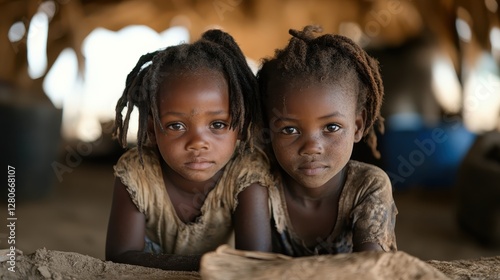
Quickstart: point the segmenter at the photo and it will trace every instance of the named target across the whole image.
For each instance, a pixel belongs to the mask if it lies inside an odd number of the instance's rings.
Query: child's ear
[[[152,145],[156,145],[155,128],[154,120],[153,120],[152,116],[149,116],[148,121],[147,133],[149,141]]]
[[[362,138],[364,134],[365,127],[366,121],[366,110],[364,109],[356,115],[355,126],[356,128],[354,137],[354,141],[355,143],[359,142]]]

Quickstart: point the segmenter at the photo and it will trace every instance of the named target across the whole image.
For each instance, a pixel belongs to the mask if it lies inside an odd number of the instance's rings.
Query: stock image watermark
[[[16,175],[16,171],[15,167],[8,165],[7,168],[7,186],[8,190],[7,201],[7,207],[8,215],[6,219],[6,225],[8,233],[7,236],[7,242],[9,246],[7,256],[8,271],[12,272],[16,272],[16,262],[17,258],[16,245],[16,223],[17,219],[16,214]]]
[[[411,176],[424,164],[426,160],[434,160],[430,158],[440,149],[442,149],[448,140],[454,137],[453,133],[462,128],[473,133],[467,127],[467,117],[470,116],[480,114],[482,109],[481,105],[488,103],[495,103],[500,89],[500,83],[491,74],[483,77],[477,78],[476,82],[468,95],[464,96],[463,112],[462,116],[449,117],[445,116],[442,120],[447,130],[440,127],[433,128],[428,137],[422,139],[416,138],[413,141],[413,149],[404,155],[400,154],[396,157],[397,163],[397,168],[393,170],[387,171],[393,187],[397,184],[403,183]]]
[[[361,25],[354,23],[345,23],[340,25],[340,33],[354,39],[362,46],[367,46],[373,40],[378,37],[385,28],[388,28],[391,23],[395,20],[397,16],[407,11],[408,7],[407,2],[412,2],[412,0],[390,0],[386,2],[384,7],[378,7],[378,9],[371,9],[367,14],[367,20],[362,27]]]
[[[91,142],[80,142],[74,147],[67,145],[65,148],[66,153],[63,162],[57,161],[52,162],[51,166],[59,182],[63,182],[63,175],[66,173],[71,173],[76,168],[83,162],[83,157],[87,156],[91,154],[95,147],[101,144],[106,134],[111,133],[113,129],[113,125],[104,125],[102,132],[101,137],[95,141]]]
[[[242,3],[242,0],[216,0],[212,2],[214,9],[218,16],[221,21],[224,20],[224,14],[229,11],[230,12],[234,11],[234,9]]]
[[[430,137],[421,140],[417,138],[413,142],[415,148],[409,153],[407,157],[400,155],[397,158],[398,161],[397,174],[390,171],[387,171],[389,177],[393,186],[399,183],[404,183],[407,178],[414,174],[417,168],[423,164],[427,160],[425,159],[429,157],[435,153],[438,147],[437,146],[445,142],[449,139],[449,135],[445,131],[444,129],[437,127],[432,130]]]

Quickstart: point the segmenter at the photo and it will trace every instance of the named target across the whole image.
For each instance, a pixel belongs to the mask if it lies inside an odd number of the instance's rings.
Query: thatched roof
[[[429,30],[438,40],[441,47],[448,52],[458,68],[462,56],[455,25],[457,15],[470,24],[475,42],[479,48],[490,49],[489,30],[499,24],[499,12],[491,9],[498,5],[495,0],[478,1],[474,0],[353,0],[277,1],[255,0],[169,0],[54,0],[55,13],[50,22],[47,46],[49,68],[64,48],[71,47],[79,54],[80,66],[83,61],[80,50],[82,42],[95,27],[102,27],[112,30],[118,30],[126,26],[136,24],[146,25],[158,31],[162,31],[173,25],[188,25],[192,38],[196,38],[208,27],[216,25],[230,32],[238,42],[247,56],[257,60],[262,57],[272,55],[275,48],[283,46],[289,37],[286,31],[290,28],[298,28],[311,23],[321,24],[327,32],[341,32],[346,23],[356,23],[363,36],[368,39],[368,47],[379,47],[399,45]],[[0,80],[11,84],[29,88],[41,88],[41,79],[32,80],[27,76],[26,47],[26,38],[14,43],[9,42],[6,35],[14,22],[23,21],[27,27],[41,2],[37,0],[0,1],[0,29],[2,36],[0,43],[0,55],[2,59],[2,66],[0,70]]]

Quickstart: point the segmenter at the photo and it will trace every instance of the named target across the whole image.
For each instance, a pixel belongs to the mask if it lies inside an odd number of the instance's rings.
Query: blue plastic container
[[[387,122],[385,135],[380,136],[380,148],[382,156],[382,167],[388,174],[395,189],[404,189],[412,187],[435,188],[448,188],[454,185],[460,163],[473,143],[476,135],[465,128],[463,124],[458,118],[442,120],[439,124],[433,127],[426,126],[417,115],[392,116]]]

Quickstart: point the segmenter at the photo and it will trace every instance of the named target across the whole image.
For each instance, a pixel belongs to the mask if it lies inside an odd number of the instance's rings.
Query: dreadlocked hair
[[[299,31],[290,29],[289,34],[293,36],[285,48],[276,50],[274,58],[263,59],[262,67],[257,74],[262,105],[265,106],[265,100],[267,99],[269,84],[273,83],[299,85],[309,82],[328,83],[344,86],[354,86],[357,93],[357,112],[366,109],[366,123],[363,137],[377,159],[381,157],[377,147],[377,138],[375,128],[382,134],[384,130],[383,117],[379,115],[384,93],[378,62],[367,54],[361,47],[348,38],[340,35],[325,34],[316,38],[313,33],[322,31],[321,27],[310,25]]]
[[[141,163],[143,164],[142,154],[143,148],[148,142],[148,124],[150,117],[164,131],[163,127],[160,123],[158,108],[158,92],[164,80],[186,72],[195,72],[205,69],[222,72],[227,81],[229,96],[229,113],[231,117],[230,129],[239,129],[241,142],[240,149],[251,146],[252,123],[260,121],[260,109],[257,92],[258,88],[256,77],[250,69],[242,52],[232,36],[220,30],[207,30],[200,39],[191,44],[182,44],[155,51],[141,56],[136,65],[128,75],[123,93],[116,104],[116,114],[113,135],[124,149],[127,145],[127,133],[131,114],[135,106],[139,112],[139,125],[137,135],[137,145]],[[122,112],[127,107],[125,116],[123,119]]]

